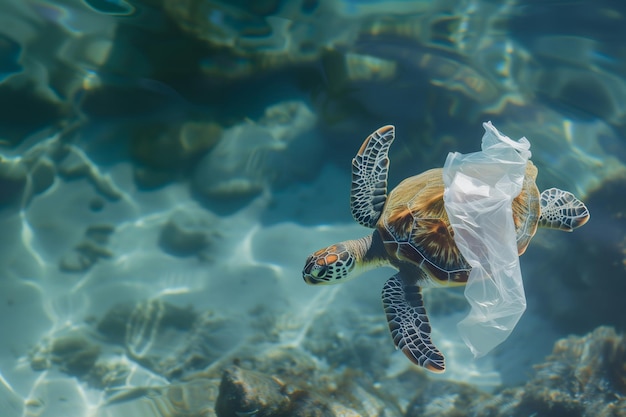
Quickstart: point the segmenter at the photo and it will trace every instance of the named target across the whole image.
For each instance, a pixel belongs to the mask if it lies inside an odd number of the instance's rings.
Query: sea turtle
[[[441,168],[430,170],[404,180],[387,195],[387,181],[389,164],[388,151],[395,136],[395,128],[389,125],[380,128],[367,137],[352,162],[351,211],[355,220],[362,225],[374,229],[373,233],[360,239],[344,241],[316,251],[307,258],[303,272],[304,281],[309,284],[332,284],[346,281],[369,269],[381,266],[391,266],[399,271],[387,280],[382,291],[382,301],[394,343],[412,362],[434,372],[443,372],[445,368],[444,357],[431,341],[431,329],[422,298],[421,287],[466,285],[471,268],[455,244],[453,231],[444,206],[444,184]],[[521,193],[514,199],[512,208],[519,256],[525,251],[538,226],[566,231],[570,231],[585,224],[590,215],[584,204],[569,192],[554,188],[539,192],[535,182],[537,169],[532,162],[528,161]]]

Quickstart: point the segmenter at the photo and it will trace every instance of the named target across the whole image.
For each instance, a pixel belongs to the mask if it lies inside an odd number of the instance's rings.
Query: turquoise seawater
[[[292,0],[1,0],[0,5],[0,417],[254,416],[263,417],[309,416],[489,416],[626,416],[626,215],[626,3],[616,0]],[[569,234],[540,228],[520,260],[527,308],[509,338],[485,355],[475,359],[456,328],[469,309],[462,287],[423,289],[434,343],[446,357],[446,371],[438,375],[413,364],[394,346],[381,300],[383,285],[396,271],[383,266],[337,286],[306,285],[301,274],[310,253],[334,243],[372,234],[352,219],[350,206],[352,160],[366,137],[381,126],[394,125],[396,138],[389,152],[389,189],[410,176],[444,165],[449,152],[477,152],[488,120],[511,139],[528,138],[539,190],[555,187],[573,192],[590,209],[590,222]]]

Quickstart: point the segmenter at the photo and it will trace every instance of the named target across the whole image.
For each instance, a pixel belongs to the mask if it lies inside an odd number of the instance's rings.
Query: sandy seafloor
[[[208,261],[167,255],[158,245],[160,231],[173,213],[184,211],[188,215],[201,220],[207,212],[193,200],[185,186],[173,185],[155,192],[138,192],[133,188],[128,165],[120,164],[107,173],[124,194],[123,198],[94,215],[85,204],[95,192],[87,180],[59,181],[48,191],[31,203],[29,210],[3,220],[3,229],[18,237],[4,253],[11,266],[1,288],[7,300],[2,312],[11,320],[2,320],[2,333],[7,335],[2,344],[3,396],[13,415],[21,415],[19,404],[24,400],[33,408],[42,408],[42,415],[80,415],[102,403],[103,394],[80,383],[56,369],[34,372],[30,365],[29,352],[62,336],[93,332],[84,318],[102,316],[117,304],[152,299],[167,301],[179,306],[191,306],[199,311],[210,310],[234,323],[234,328],[221,329],[216,349],[227,358],[259,338],[268,350],[282,345],[300,347],[310,326],[322,315],[333,315],[339,328],[349,329],[356,324],[340,320],[346,309],[359,309],[351,318],[367,321],[374,327],[386,326],[380,302],[380,289],[392,269],[373,271],[345,285],[321,288],[306,286],[301,278],[303,259],[314,248],[368,233],[362,226],[350,224],[303,226],[290,221],[263,226],[259,217],[268,210],[269,196],[259,196],[236,213],[210,220],[212,229],[220,233]],[[475,361],[456,333],[456,323],[463,315],[435,318],[433,336],[447,353],[449,371],[444,378],[473,382],[490,390],[501,382],[490,358]],[[115,225],[115,231],[107,245],[113,256],[93,266],[88,273],[78,275],[59,272],[58,260],[81,240],[84,230],[94,223]],[[270,309],[278,322],[279,342],[263,341],[266,329],[254,328],[254,312],[260,306]],[[166,379],[131,362],[128,386],[167,385]],[[401,353],[395,352],[390,338],[386,349],[378,354],[392,357],[391,374],[412,366]],[[337,173],[330,169],[320,175],[320,180],[305,187],[302,193],[313,194]],[[105,356],[111,361],[124,360],[124,353],[112,352]],[[327,198],[345,201],[345,193],[328,193]],[[382,339],[390,336],[380,331]],[[152,343],[143,339],[139,345]]]
[[[304,354],[330,379],[350,368],[369,376],[372,384],[382,385],[405,373],[468,383],[487,392],[524,383],[559,338],[608,325],[624,331],[624,280],[626,144],[626,63],[619,59],[618,39],[576,14],[553,33],[538,23],[537,38],[520,36],[517,25],[536,16],[532,3],[514,2],[504,11],[486,2],[468,2],[469,17],[459,31],[477,30],[480,11],[512,16],[510,42],[488,40],[471,50],[466,44],[435,45],[437,38],[389,28],[393,19],[406,26],[411,17],[420,22],[454,15],[455,8],[446,2],[318,2],[339,13],[326,23],[342,34],[320,37],[272,19],[273,7],[261,8],[273,32],[256,46],[233,41],[257,20],[228,20],[240,10],[226,2],[203,2],[217,36],[181,11],[194,2],[54,2],[14,0],[0,6],[1,63],[0,98],[4,104],[1,120],[0,297],[0,417],[149,416],[173,415],[162,390],[201,370],[214,377],[238,358],[276,357],[286,349]],[[415,368],[392,344],[379,297],[382,285],[394,271],[382,268],[339,286],[313,287],[303,283],[301,270],[308,254],[331,243],[369,234],[349,215],[350,159],[369,132],[386,122],[397,124],[398,138],[391,153],[391,183],[442,163],[449,151],[478,151],[483,121],[489,120],[514,139],[526,134],[531,143],[540,189],[556,186],[568,189],[589,203],[592,219],[585,228],[568,235],[540,229],[521,261],[530,306],[510,338],[485,357],[476,360],[457,334],[456,325],[466,312],[462,290],[426,290],[435,344],[447,355],[447,372],[436,376]],[[263,55],[276,39],[305,37],[316,53]],[[176,66],[157,56],[169,29],[182,47]],[[321,90],[308,91],[294,74],[320,69]],[[623,7],[606,3],[605,13],[588,19],[623,20]],[[496,19],[475,36],[502,36]],[[409,387],[394,399],[402,409],[412,400]],[[351,31],[343,19],[354,25],[361,20],[373,26]],[[208,393],[204,404],[193,403],[210,409],[216,393]],[[282,20],[294,10],[275,6]],[[573,30],[579,20],[591,33]],[[398,37],[376,43],[381,33]],[[156,23],[179,17],[178,25]],[[572,51],[572,56],[561,55],[559,46]],[[382,13],[381,27],[370,22]],[[306,24],[318,30],[314,15]],[[110,398],[132,392],[113,404]],[[498,62],[498,51],[510,54]]]

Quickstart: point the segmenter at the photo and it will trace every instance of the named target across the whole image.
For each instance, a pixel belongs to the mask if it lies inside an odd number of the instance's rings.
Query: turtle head
[[[312,254],[307,258],[303,272],[303,278],[306,283],[311,285],[324,284],[332,284],[342,282],[357,275],[353,274],[357,261],[356,253],[348,242],[341,242],[319,250]]]

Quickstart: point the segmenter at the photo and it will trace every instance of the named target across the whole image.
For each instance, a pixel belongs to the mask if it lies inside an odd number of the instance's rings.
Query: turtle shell
[[[377,228],[385,244],[385,249],[392,259],[407,262],[421,268],[438,284],[447,286],[462,285],[466,283],[471,269],[455,244],[453,231],[444,206],[443,196],[444,188],[442,168],[430,170],[418,175],[406,179],[390,192]],[[512,209],[517,240],[518,254],[522,254],[536,231],[540,213],[539,192],[535,183],[537,168],[529,160],[522,190],[514,200]]]

